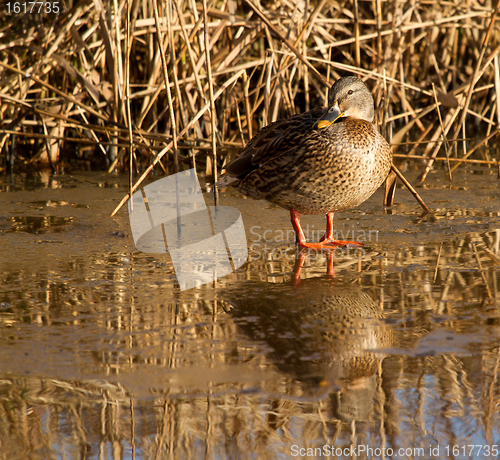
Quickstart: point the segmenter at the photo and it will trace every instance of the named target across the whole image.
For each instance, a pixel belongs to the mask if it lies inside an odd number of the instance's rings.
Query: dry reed
[[[495,159],[483,144],[498,141],[500,118],[498,63],[500,48],[498,2],[409,2],[263,2],[221,2],[144,0],[140,2],[88,0],[62,2],[59,14],[12,12],[0,17],[0,128],[1,169],[13,170],[16,165],[42,163],[57,169],[59,165],[81,161],[106,162],[110,170],[129,166],[130,174],[146,171],[130,188],[131,193],[158,162],[166,173],[193,166],[214,176],[234,150],[244,145],[263,124],[323,104],[327,85],[343,74],[355,74],[369,81],[376,100],[376,121],[404,160],[423,159],[425,164],[419,179],[424,181],[435,160],[455,161],[454,169],[475,153],[473,161],[500,165],[498,151]],[[412,141],[428,144],[420,156],[410,147]],[[444,142],[446,155],[438,156]]]

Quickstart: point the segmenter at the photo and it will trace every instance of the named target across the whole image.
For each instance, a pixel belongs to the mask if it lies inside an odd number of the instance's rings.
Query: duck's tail
[[[230,186],[237,186],[239,182],[240,181],[236,178],[232,177],[228,175],[224,175],[215,183],[216,187],[221,188],[227,187]]]

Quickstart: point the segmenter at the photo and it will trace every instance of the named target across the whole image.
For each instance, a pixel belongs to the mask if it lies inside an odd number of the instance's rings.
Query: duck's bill
[[[322,129],[327,127],[334,123],[337,119],[343,116],[343,115],[338,106],[338,102],[335,102],[335,104],[325,112],[325,114],[318,120],[317,124],[319,129]]]

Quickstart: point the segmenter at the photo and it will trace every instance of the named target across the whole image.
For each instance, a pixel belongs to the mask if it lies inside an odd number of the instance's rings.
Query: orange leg
[[[302,248],[306,248],[319,250],[326,249],[334,249],[338,247],[343,247],[350,246],[361,247],[364,245],[358,242],[337,240],[333,239],[333,226],[334,212],[327,213],[327,226],[325,234],[319,243],[307,243],[306,239],[300,224],[300,214],[296,211],[292,209],[290,212],[292,225],[295,231],[296,237],[296,243]]]
[[[327,224],[326,231],[325,235],[321,238],[320,242],[330,242],[338,246],[348,246],[363,247],[362,243],[351,241],[336,240],[333,238],[334,224],[334,213],[332,212],[326,214],[327,220]]]
[[[330,240],[333,239],[334,219],[334,214],[333,212],[332,213],[328,213],[326,214],[327,220],[326,234],[322,237],[320,241]]]

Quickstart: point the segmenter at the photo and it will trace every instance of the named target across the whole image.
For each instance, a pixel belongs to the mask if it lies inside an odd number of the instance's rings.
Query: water
[[[486,168],[458,172],[451,186],[441,172],[432,173],[421,195],[434,212],[427,216],[406,190],[398,189],[394,209],[384,211],[381,190],[358,209],[337,214],[335,229],[345,237],[365,241],[364,251],[296,257],[288,213],[263,201],[253,201],[230,190],[220,198],[223,205],[236,207],[243,215],[249,246],[249,261],[232,274],[202,287],[180,291],[169,254],[144,254],[135,250],[125,208],[112,218],[107,217],[127,191],[126,178],[96,173],[80,173],[72,175],[0,178],[0,459],[94,458],[99,459],[199,458],[222,459],[352,458],[498,458],[500,336],[498,303],[500,280],[500,191],[495,172]],[[302,217],[308,240],[317,240],[324,230],[324,216]]]

